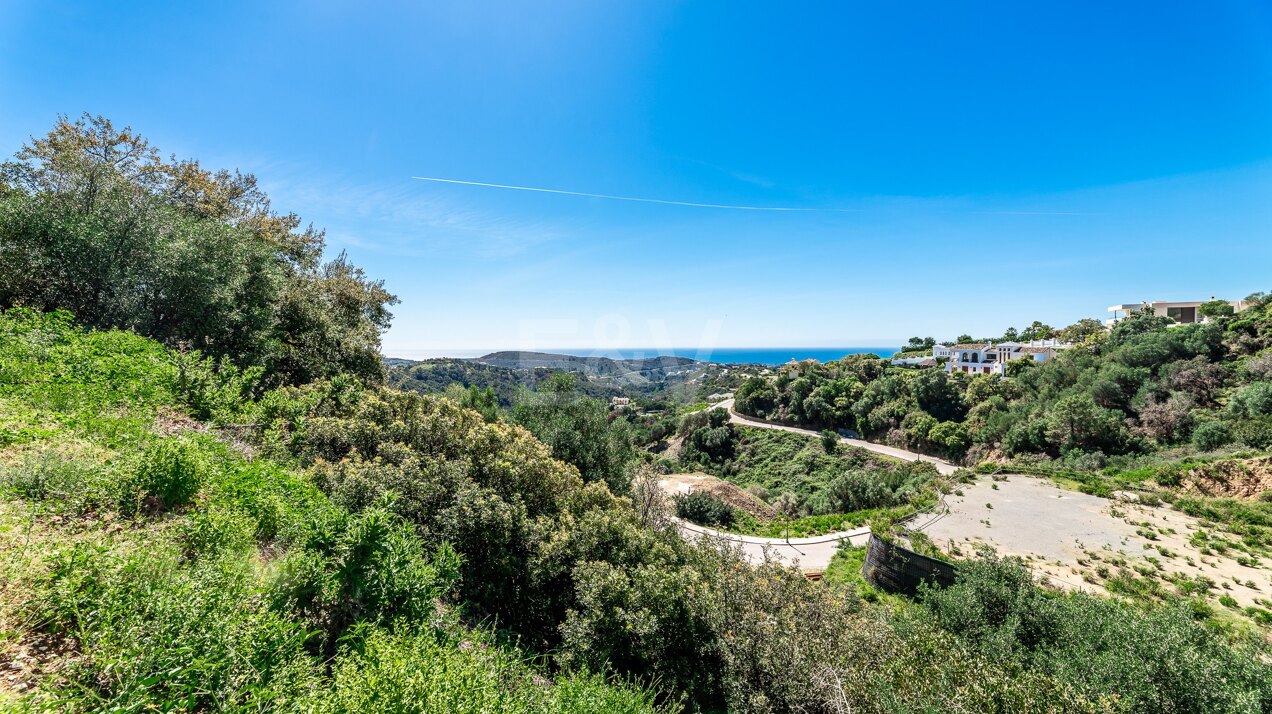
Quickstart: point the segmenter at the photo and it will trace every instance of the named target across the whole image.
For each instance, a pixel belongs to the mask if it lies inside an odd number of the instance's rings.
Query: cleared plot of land
[[[747,513],[759,519],[770,520],[777,515],[772,507],[735,484],[701,472],[668,475],[659,481],[659,486],[670,495],[685,494],[702,491],[712,494],[733,508]]]
[[[1207,529],[1202,522],[1166,506],[1148,506],[1132,501],[1109,500],[1063,489],[1044,479],[1015,475],[1002,480],[984,478],[947,497],[949,513],[915,524],[942,549],[967,556],[978,543],[988,545],[1002,555],[1022,556],[1039,573],[1071,588],[1117,590],[1128,579],[1161,586],[1166,590],[1209,593],[1215,599],[1228,594],[1240,607],[1266,603],[1272,590],[1272,574],[1265,563],[1224,545],[1237,537]]]

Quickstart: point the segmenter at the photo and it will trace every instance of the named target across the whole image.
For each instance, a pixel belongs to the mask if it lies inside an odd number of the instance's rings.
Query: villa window
[[[1172,319],[1178,323],[1184,324],[1196,322],[1196,307],[1170,307],[1166,309],[1167,317]]]

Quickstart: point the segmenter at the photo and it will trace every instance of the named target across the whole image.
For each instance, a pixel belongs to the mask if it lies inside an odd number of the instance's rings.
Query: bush
[[[1241,389],[1234,394],[1229,404],[1230,410],[1236,415],[1247,418],[1256,418],[1272,414],[1272,382],[1263,381],[1253,383]]]
[[[128,514],[169,510],[189,504],[207,477],[210,467],[207,457],[192,439],[176,438],[160,440],[148,448],[133,462],[125,466],[125,473],[117,484],[117,502],[121,512]]]
[[[1272,448],[1272,417],[1239,423],[1234,431],[1234,435],[1237,440],[1249,447],[1262,450]]]
[[[839,436],[837,432],[828,429],[822,431],[820,435],[821,443],[824,450],[827,454],[833,454],[839,443]]]
[[[719,498],[705,491],[696,491],[689,494],[677,494],[673,499],[677,516],[699,525],[729,527],[735,522],[736,515],[733,509]]]
[[[986,558],[963,562],[955,585],[946,589],[925,589],[921,595],[925,611],[940,625],[995,662],[1023,667],[1027,672],[1054,675],[1091,700],[1115,697],[1122,712],[1201,712],[1266,711],[1272,702],[1267,669],[1243,651],[1229,646],[1221,635],[1196,622],[1187,607],[1166,607],[1145,611],[1129,604],[1081,593],[1054,595],[1034,586],[1030,570],[1017,560]]]
[[[1201,451],[1212,451],[1228,444],[1233,440],[1230,428],[1226,423],[1219,421],[1211,421],[1199,425],[1194,431],[1192,439],[1194,446]]]
[[[0,467],[0,489],[14,496],[32,501],[48,503],[58,509],[64,509],[73,512],[82,512],[101,500],[102,465],[58,450],[51,450],[38,455],[27,454],[15,464]]]
[[[325,714],[360,712],[367,714],[427,714],[446,712],[465,714],[504,712],[511,714],[589,714],[596,711],[629,714],[655,711],[651,694],[634,687],[610,687],[598,676],[564,674],[554,682],[546,682],[525,665],[516,654],[487,641],[449,641],[430,633],[393,635],[377,629],[362,642],[344,649],[333,665],[331,686],[319,695],[313,711]]]

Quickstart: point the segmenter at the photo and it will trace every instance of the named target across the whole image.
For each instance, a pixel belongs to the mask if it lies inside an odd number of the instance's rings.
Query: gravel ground
[[[1129,566],[1157,570],[1159,580],[1176,573],[1192,578],[1203,576],[1215,582],[1211,595],[1228,594],[1244,607],[1272,594],[1272,579],[1265,563],[1252,566],[1238,564],[1234,550],[1227,555],[1203,554],[1189,539],[1203,526],[1195,519],[1165,506],[1151,507],[1132,502],[1115,501],[1062,489],[1046,479],[1015,475],[999,481],[986,477],[947,497],[948,513],[915,525],[943,549],[972,556],[976,544],[989,545],[1000,554],[1024,557],[1037,572],[1067,587],[1091,590],[1102,589],[1102,581],[1119,569],[1114,559],[1124,559]]]

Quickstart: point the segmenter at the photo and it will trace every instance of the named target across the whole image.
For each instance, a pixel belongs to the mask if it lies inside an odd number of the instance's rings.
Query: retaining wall
[[[925,556],[885,540],[872,533],[867,546],[867,551],[863,566],[863,575],[868,582],[888,592],[915,595],[921,582],[927,582],[943,587],[954,584],[957,568],[948,562]]]

